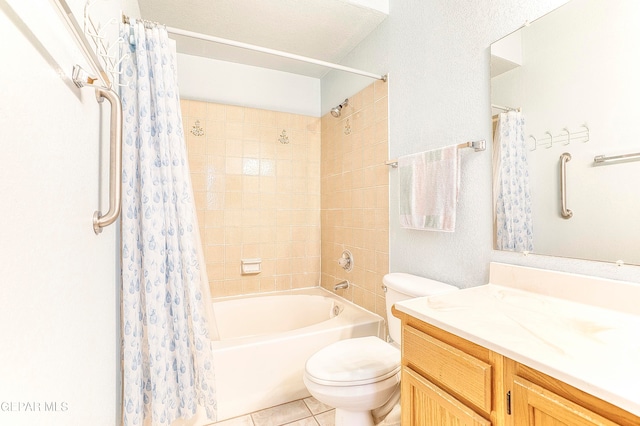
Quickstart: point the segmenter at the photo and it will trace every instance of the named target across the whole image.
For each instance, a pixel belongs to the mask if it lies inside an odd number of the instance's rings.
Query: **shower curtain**
[[[123,386],[123,425],[169,425],[174,419],[193,417],[198,405],[205,408],[208,417],[214,420],[216,412],[212,356],[209,343],[209,293],[187,161],[176,76],[175,52],[170,49],[166,29],[149,23],[133,21],[120,27],[124,41],[121,51],[121,96],[124,120],[123,132],[122,267],[121,315]]]
[[[496,233],[496,249],[521,252],[533,250],[533,236],[528,162],[527,158],[528,150],[525,143],[524,128],[524,119],[522,113],[518,111],[512,111],[505,113],[500,113],[494,136],[493,152],[494,178],[493,192],[494,196],[494,214]]]

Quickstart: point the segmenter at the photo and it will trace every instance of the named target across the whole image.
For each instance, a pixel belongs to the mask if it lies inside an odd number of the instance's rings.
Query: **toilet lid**
[[[361,385],[381,381],[398,373],[400,369],[401,354],[397,348],[376,337],[371,336],[367,337],[347,339],[336,342],[322,349],[309,358],[306,363],[305,372],[308,379],[319,384],[338,386],[346,386]]]

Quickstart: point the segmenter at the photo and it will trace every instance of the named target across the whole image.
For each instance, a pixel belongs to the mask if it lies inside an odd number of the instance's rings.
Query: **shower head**
[[[348,105],[348,98],[342,102],[342,103],[335,107],[331,109],[331,113],[333,117],[340,117],[342,108]]]

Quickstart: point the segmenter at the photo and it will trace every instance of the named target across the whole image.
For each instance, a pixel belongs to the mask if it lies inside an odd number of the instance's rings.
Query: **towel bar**
[[[636,153],[632,153],[620,155],[612,156],[598,155],[594,157],[594,163],[603,163],[608,161],[623,160],[633,160],[640,159],[640,152]]]
[[[458,149],[469,148],[473,148],[477,152],[486,150],[486,140],[480,140],[478,141],[471,141],[459,144],[457,146]],[[394,159],[385,162],[385,164],[394,168],[398,168],[398,160]]]

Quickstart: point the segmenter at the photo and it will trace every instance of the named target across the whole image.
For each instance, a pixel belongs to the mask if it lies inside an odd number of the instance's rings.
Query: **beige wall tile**
[[[220,104],[186,100],[181,101],[197,208],[199,212],[207,267],[212,295],[225,296],[322,285],[332,290],[336,282],[348,278],[353,286],[340,294],[374,312],[384,312],[384,297],[378,291],[378,282],[388,269],[388,171],[379,165],[387,160],[387,83],[375,83],[350,98],[341,120],[328,116],[320,118]],[[263,258],[261,275],[244,276],[240,272],[240,260],[243,256]],[[337,266],[337,260],[346,246],[354,253],[357,266],[350,275]],[[197,138],[189,132],[197,119],[207,134]],[[289,138],[289,144],[279,143],[283,130]]]
[[[206,117],[207,121],[213,121],[226,122],[226,110],[225,105],[214,103],[207,103],[206,113]]]
[[[201,218],[201,232],[211,288],[214,297],[318,285],[320,270],[320,240],[312,228],[320,226],[320,190],[321,122],[319,118],[198,101],[182,100],[181,107],[183,114],[197,210]],[[263,261],[261,274],[254,276],[240,275],[240,259],[244,257],[261,257]],[[207,135],[197,137],[189,132],[197,119]],[[289,139],[289,145],[278,142],[284,129]],[[298,239],[293,250],[294,238]]]
[[[207,114],[207,102],[195,101],[191,100],[193,101],[189,101],[190,108],[189,109],[189,115],[192,117],[198,117],[202,121],[206,120]]]
[[[387,119],[388,115],[387,84],[378,81],[349,99],[349,106],[343,110],[343,120],[337,120],[329,115],[323,116],[321,124],[322,134],[321,169],[321,219],[322,233],[321,256],[321,286],[332,290],[335,283],[348,278],[352,286],[348,291],[338,291],[340,295],[367,309],[382,315],[385,311],[383,292],[379,293],[382,276],[388,272],[388,168],[384,163],[388,157],[388,130]],[[346,247],[353,253],[356,265],[351,273],[347,273],[337,266],[337,259]],[[343,134],[347,118],[352,129],[349,135]]]

